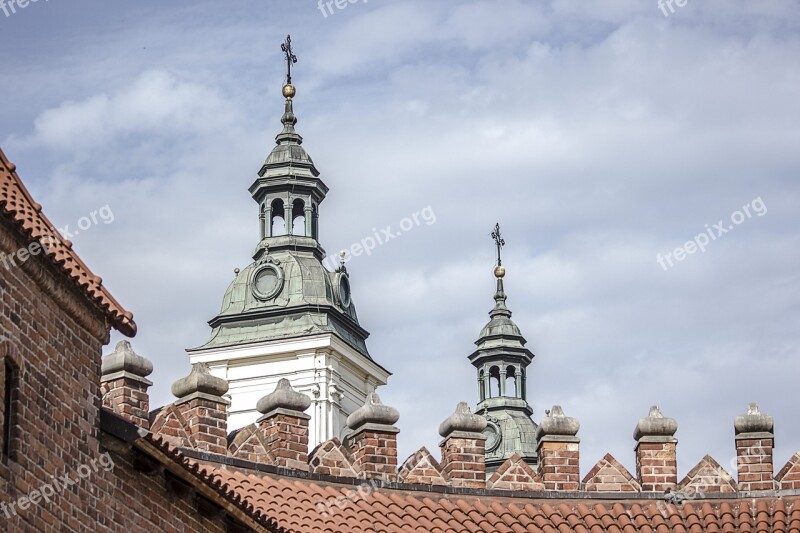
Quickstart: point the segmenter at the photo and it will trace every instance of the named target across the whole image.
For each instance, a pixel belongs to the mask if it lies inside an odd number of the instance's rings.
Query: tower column
[[[516,394],[518,398],[524,398],[522,391],[522,373],[519,367],[515,367],[515,374]]]
[[[310,205],[306,205],[304,210],[305,226],[305,235],[309,237],[313,237],[312,234],[312,228],[313,224],[312,215],[312,208]]]
[[[263,207],[262,209],[259,216],[260,239],[262,240],[266,237],[265,216],[265,211]]]
[[[262,232],[263,236],[262,239],[265,237],[272,237],[272,210],[271,205],[264,209],[263,229]]]
[[[286,205],[284,209],[285,211],[285,223],[286,235],[293,235],[293,206],[290,198]]]

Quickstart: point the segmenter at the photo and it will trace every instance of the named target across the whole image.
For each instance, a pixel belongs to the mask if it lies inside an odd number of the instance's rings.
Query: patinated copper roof
[[[21,228],[32,242],[37,241],[45,244],[46,256],[50,258],[56,267],[63,271],[104,313],[115,328],[125,335],[131,337],[135,336],[137,329],[132,313],[124,309],[102,284],[102,279],[91,271],[72,248],[72,243],[61,236],[56,228],[43,213],[41,205],[35,202],[17,174],[15,165],[9,161],[4,152],[0,148],[0,212]]]

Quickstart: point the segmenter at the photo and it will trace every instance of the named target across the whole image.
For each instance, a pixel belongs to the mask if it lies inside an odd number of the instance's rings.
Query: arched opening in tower
[[[274,199],[271,204],[271,236],[281,236],[286,234],[285,213],[283,201],[280,199]]]
[[[501,384],[500,369],[496,366],[490,367],[489,376],[489,384],[490,386],[489,397],[493,398],[501,396],[500,382]]]
[[[299,236],[306,236],[306,228],[305,205],[302,199],[295,199],[292,204],[292,234]]]
[[[517,387],[516,368],[513,366],[508,366],[506,370],[505,381],[505,396],[513,397],[517,397]]]

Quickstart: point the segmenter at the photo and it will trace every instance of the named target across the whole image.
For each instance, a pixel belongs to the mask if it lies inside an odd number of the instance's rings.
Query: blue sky
[[[680,476],[709,452],[726,467],[733,456],[733,419],[753,400],[776,419],[778,468],[800,447],[796,385],[800,369],[800,252],[798,177],[800,173],[800,50],[798,2],[690,1],[666,17],[654,1],[358,1],[325,17],[312,1],[155,2],[41,0],[0,19],[5,84],[0,111],[0,143],[55,224],[70,224],[108,204],[115,218],[74,236],[75,247],[121,302],[135,313],[140,329],[133,347],[155,362],[152,406],[171,402],[170,384],[190,370],[184,348],[202,345],[235,267],[245,267],[258,236],[256,206],[246,192],[279,130],[283,65],[279,45],[290,32],[300,61],[295,70],[297,127],[331,191],[321,209],[321,243],[331,254],[430,205],[437,222],[420,226],[348,264],[361,323],[373,333],[368,342],[373,357],[395,374],[380,396],[401,411],[400,454],[405,457],[421,446],[436,449],[438,425],[461,400],[476,402],[475,373],[466,359],[492,305],[494,248],[488,235],[497,220],[504,226],[507,302],[535,354],[527,388],[537,421],[556,402],[581,421],[583,473],[608,451],[634,470],[632,430],[653,403],[678,421]],[[766,208],[665,271],[655,259],[679,247],[759,198]]]

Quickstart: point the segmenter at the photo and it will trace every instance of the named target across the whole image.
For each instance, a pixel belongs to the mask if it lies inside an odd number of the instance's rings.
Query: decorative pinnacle
[[[460,402],[457,406],[454,413],[450,415],[447,419],[440,424],[439,429],[440,435],[445,438],[455,431],[474,433],[481,433],[487,425],[487,419],[480,415],[471,413],[469,406],[466,402]]]
[[[634,432],[634,440],[639,441],[643,438],[653,438],[672,439],[678,428],[677,420],[665,417],[658,406],[651,406],[647,417],[639,420]]]
[[[764,414],[760,411],[759,406],[755,403],[750,403],[746,413],[735,418],[734,425],[736,435],[751,433],[774,433],[774,420],[772,416]]]
[[[116,345],[114,352],[102,358],[101,372],[103,376],[108,376],[118,372],[125,372],[141,378],[144,378],[153,372],[153,366],[152,362],[134,352],[129,341],[123,340]]]
[[[540,423],[537,429],[537,440],[541,440],[544,437],[575,437],[579,431],[580,425],[579,421],[575,418],[566,416],[561,405],[554,405],[548,414]]]
[[[311,399],[305,394],[295,391],[287,379],[281,378],[277,385],[275,391],[261,398],[257,403],[256,409],[262,414],[266,414],[278,408],[300,412],[307,410],[311,403]]]
[[[293,51],[291,43],[291,36],[287,34],[286,40],[281,45],[281,49],[284,53],[287,64],[287,71],[286,82],[283,91],[283,95],[287,98],[292,98],[295,93],[295,89],[292,84],[291,75],[291,65],[297,63],[297,58]]]
[[[346,422],[348,427],[353,430],[357,430],[366,424],[373,424],[390,426],[397,422],[399,418],[399,412],[395,408],[382,404],[378,394],[373,392],[369,394],[366,399],[365,405],[356,410],[347,418]]]
[[[199,393],[221,398],[228,390],[229,386],[227,380],[210,375],[208,364],[204,363],[194,363],[189,375],[174,382],[171,389],[174,396],[181,400],[195,393]]]

